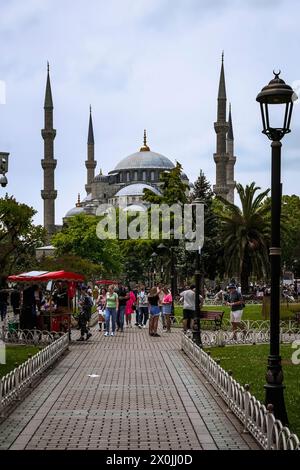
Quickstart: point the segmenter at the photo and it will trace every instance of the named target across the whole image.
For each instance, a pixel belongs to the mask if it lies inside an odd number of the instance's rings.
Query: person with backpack
[[[149,316],[149,307],[148,296],[146,292],[144,284],[143,286],[142,284],[139,293],[138,291],[137,298],[137,305],[139,312],[138,328],[146,328],[146,326]]]
[[[84,336],[86,333],[86,340],[88,340],[92,335],[89,330],[88,324],[90,320],[93,303],[93,301],[92,297],[88,294],[87,289],[86,287],[82,287],[81,292],[81,297],[79,302],[80,310],[78,321],[78,324],[80,328],[81,335],[79,339],[76,341],[84,341]]]

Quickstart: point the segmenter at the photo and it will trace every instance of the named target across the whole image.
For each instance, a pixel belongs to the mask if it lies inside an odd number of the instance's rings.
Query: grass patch
[[[250,392],[263,403],[265,398],[264,384],[266,383],[265,376],[267,368],[267,359],[269,352],[269,345],[265,344],[264,345],[238,346],[228,346],[221,348],[213,348],[209,349],[214,359],[220,359],[220,364],[226,371],[232,370],[234,379],[244,386],[246,383],[250,385]],[[294,351],[290,345],[281,345],[281,353],[285,388],[285,400],[289,421],[289,429],[300,437],[300,365],[292,365],[291,358]],[[209,348],[205,348],[206,352]]]
[[[5,375],[16,367],[16,363],[19,365],[27,360],[29,354],[33,355],[40,351],[43,348],[39,347],[30,345],[6,345],[6,364],[0,364],[0,377]]]

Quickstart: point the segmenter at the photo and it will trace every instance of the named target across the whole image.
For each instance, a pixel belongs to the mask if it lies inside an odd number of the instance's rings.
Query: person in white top
[[[180,294],[181,299],[183,299],[183,331],[186,333],[188,329],[192,329],[193,325],[193,321],[195,316],[195,285],[190,285],[192,286],[185,288],[187,289]],[[200,300],[200,306],[202,306],[203,300],[202,296],[201,295],[199,296]]]

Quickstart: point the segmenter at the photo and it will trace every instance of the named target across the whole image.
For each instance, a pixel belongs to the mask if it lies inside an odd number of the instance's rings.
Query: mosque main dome
[[[161,154],[155,152],[148,150],[150,151],[140,151],[132,154],[126,157],[119,162],[115,168],[114,171],[134,169],[147,169],[151,168],[160,169],[170,169],[174,168],[174,164],[166,157]]]
[[[140,151],[131,154],[120,161],[112,172],[110,173],[122,170],[143,169],[152,169],[169,170],[174,168],[174,164],[168,158],[161,154],[151,151],[147,144],[146,137],[146,131],[144,131],[144,145],[140,149]]]

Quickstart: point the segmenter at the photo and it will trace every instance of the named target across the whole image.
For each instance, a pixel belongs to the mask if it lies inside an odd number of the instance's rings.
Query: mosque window
[[[143,181],[146,181],[146,171],[143,171],[142,176]]]
[[[121,171],[119,174],[119,181],[122,182],[123,180],[123,174]]]
[[[151,181],[154,181],[155,177],[155,172],[153,171],[151,171]]]
[[[127,176],[126,174],[127,178],[127,182],[131,181],[130,180],[130,172],[127,172]]]
[[[138,172],[136,171],[134,171],[134,181],[137,181],[138,179]]]

